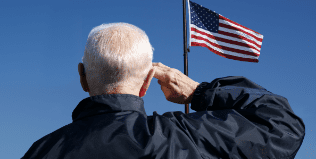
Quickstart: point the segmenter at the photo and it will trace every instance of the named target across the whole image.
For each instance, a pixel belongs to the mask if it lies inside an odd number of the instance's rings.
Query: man
[[[153,50],[146,34],[140,29],[132,25],[124,23],[114,23],[101,25],[93,29],[89,34],[82,63],[78,64],[78,69],[80,77],[80,82],[84,91],[89,92],[90,96],[82,100],[74,110],[72,114],[73,122],[47,135],[35,142],[22,158],[27,159],[150,159],[257,159],[265,158],[284,159],[293,159],[302,144],[305,133],[305,126],[301,118],[295,115],[286,98],[272,93],[246,78],[237,76],[231,77],[218,78],[210,82],[197,83],[178,70],[159,63],[152,63]],[[162,115],[153,112],[152,116],[146,115],[142,98],[146,93],[153,77],[157,79],[165,96],[168,101],[180,104],[191,103],[191,107],[196,113],[185,114],[180,111],[172,112],[167,112]]]

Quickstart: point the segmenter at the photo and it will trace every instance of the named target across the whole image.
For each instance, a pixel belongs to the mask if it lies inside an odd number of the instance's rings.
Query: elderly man
[[[305,126],[301,118],[295,115],[286,98],[272,93],[244,77],[232,76],[216,79],[211,82],[197,83],[176,69],[167,67],[161,63],[152,63],[153,55],[153,49],[145,32],[135,26],[124,23],[101,24],[92,30],[88,37],[82,63],[78,66],[81,84],[84,91],[89,92],[90,96],[82,100],[73,111],[72,116],[73,122],[47,135],[35,142],[22,158],[27,159],[173,159],[257,159],[265,158],[282,159],[293,159],[301,146],[305,133]],[[167,100],[178,104],[191,103],[191,107],[196,113],[185,114],[180,111],[172,112],[167,112],[162,115],[153,112],[153,116],[146,116],[143,99],[153,77],[157,79]]]

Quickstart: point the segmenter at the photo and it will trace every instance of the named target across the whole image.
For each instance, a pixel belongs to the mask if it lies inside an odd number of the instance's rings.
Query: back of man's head
[[[88,37],[84,53],[82,60],[85,70],[87,80],[90,90],[90,94],[97,95],[108,93],[119,87],[128,87],[132,89],[137,89],[139,90],[152,66],[153,54],[154,49],[151,45],[148,37],[144,31],[137,27],[126,23],[111,23],[109,24],[103,24],[92,29]]]

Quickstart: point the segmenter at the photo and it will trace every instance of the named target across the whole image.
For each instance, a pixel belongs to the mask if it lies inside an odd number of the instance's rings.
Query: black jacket
[[[74,110],[72,114],[73,122],[45,136],[34,143],[21,159],[293,159],[301,146],[305,135],[305,126],[301,118],[294,114],[286,98],[272,93],[262,87],[243,77],[236,76],[215,79],[208,85],[209,89],[202,96],[203,104],[197,108],[193,102],[190,108],[198,112],[186,114],[180,111],[172,112],[166,112],[162,116],[153,111],[153,116],[146,116],[143,99],[137,96],[126,94],[115,94],[94,96],[83,99]]]

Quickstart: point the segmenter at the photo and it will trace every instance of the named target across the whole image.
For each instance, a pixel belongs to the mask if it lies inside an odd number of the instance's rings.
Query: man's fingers
[[[154,68],[155,72],[153,77],[159,80],[164,82],[165,80],[164,81],[165,76],[165,72],[160,68],[156,66],[154,66]]]
[[[154,77],[164,83],[168,81],[169,80],[166,78],[171,78],[169,77],[168,77],[168,73],[170,73],[172,71],[170,67],[166,66],[161,63],[153,63],[153,68],[154,66],[155,72]]]
[[[157,66],[161,68],[169,68],[169,69],[171,68],[165,65],[160,62],[156,63],[153,62],[152,64],[153,66]]]

